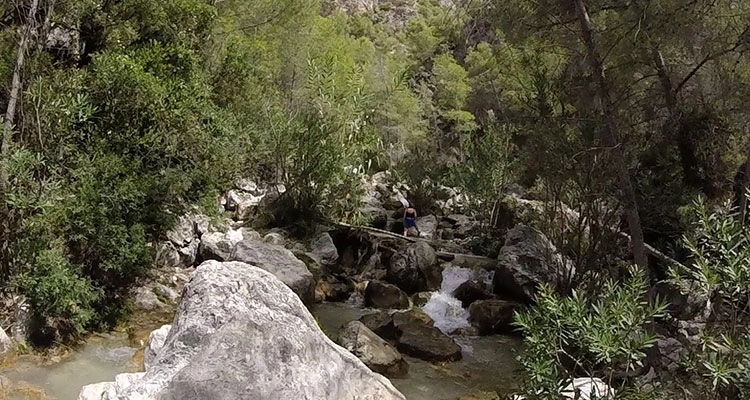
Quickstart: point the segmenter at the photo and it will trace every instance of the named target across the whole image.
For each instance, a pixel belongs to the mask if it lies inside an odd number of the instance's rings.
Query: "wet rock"
[[[464,308],[468,308],[473,302],[480,300],[486,300],[492,298],[492,295],[488,292],[483,284],[475,281],[467,281],[458,286],[458,287],[453,293],[454,297],[461,301]]]
[[[393,323],[396,328],[406,324],[417,324],[429,326],[433,326],[434,322],[432,318],[420,309],[415,309],[413,308],[406,311],[402,311],[394,312],[391,316],[393,320]]]
[[[382,309],[405,309],[409,307],[409,299],[405,293],[396,286],[384,282],[376,281],[370,281],[365,290],[365,303],[367,307],[370,307]]]
[[[512,325],[514,317],[514,311],[517,306],[515,303],[501,300],[481,300],[473,303],[469,308],[469,322],[476,327],[481,335],[488,335],[496,333],[511,333],[514,329]]]
[[[208,261],[199,266],[186,291],[164,345],[145,374],[137,374],[126,385],[110,385],[106,399],[147,399],[156,398],[164,400],[231,399],[259,398],[341,400],[357,398],[364,400],[405,400],[403,396],[381,375],[374,373],[352,354],[330,341],[322,332],[299,298],[272,274],[244,263]]]
[[[315,290],[316,294],[316,301],[319,297],[322,301],[337,302],[341,302],[347,300],[355,289],[351,282],[343,281],[331,275],[324,277],[317,282]]]
[[[344,326],[339,335],[338,344],[354,354],[372,370],[385,376],[391,378],[398,378],[405,377],[408,372],[408,364],[401,355],[395,348],[385,341],[359,321],[352,321]]]
[[[231,240],[226,238],[226,234],[219,232],[212,232],[204,234],[202,237],[199,248],[199,253],[200,259],[204,261],[208,260],[225,261],[229,259],[234,245]]]
[[[159,352],[163,348],[172,325],[162,325],[159,329],[155,330],[150,333],[144,356],[144,367],[146,370],[150,369]]]
[[[442,279],[435,271],[435,266],[437,263],[437,257],[435,251],[430,245],[423,242],[418,242],[410,245],[404,250],[395,254],[391,257],[386,279],[391,283],[396,285],[407,293],[416,293],[417,291],[432,290],[437,290]],[[433,286],[437,283],[437,287]]]
[[[422,324],[411,323],[398,326],[400,333],[397,344],[397,349],[403,353],[426,361],[455,361],[460,360],[462,356],[460,347],[455,342],[452,338],[446,335],[437,328]]]
[[[361,317],[359,321],[372,331],[382,338],[394,341],[398,338],[399,333],[394,324],[392,315],[386,311],[380,311],[374,313],[368,314]]]
[[[494,292],[504,298],[509,298],[525,303],[532,303],[539,285],[545,283],[561,289],[575,272],[572,263],[562,257],[551,242],[539,231],[530,227],[521,225],[510,230],[507,234],[505,244],[501,249],[493,281]]]
[[[432,292],[419,292],[411,296],[412,303],[413,307],[420,307],[420,308],[425,305],[429,301],[432,296]]]
[[[338,260],[339,256],[338,251],[331,237],[328,233],[322,233],[313,240],[311,245],[312,253],[318,257],[324,265],[334,265]]]
[[[234,247],[230,258],[234,261],[240,261],[260,268],[272,273],[294,291],[306,304],[314,301],[314,281],[313,276],[302,261],[296,258],[291,251],[279,246],[254,240],[243,240]]]

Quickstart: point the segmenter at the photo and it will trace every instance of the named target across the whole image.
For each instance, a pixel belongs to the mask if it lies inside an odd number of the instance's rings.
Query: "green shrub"
[[[625,380],[616,381],[614,376],[624,376],[642,366],[642,361],[646,358],[645,350],[655,344],[655,337],[645,326],[665,312],[666,306],[658,302],[651,303],[645,300],[648,287],[642,272],[632,267],[630,277],[622,282],[608,280],[598,295],[590,297],[576,290],[570,297],[561,297],[549,286],[543,285],[536,300],[536,306],[516,314],[516,324],[525,336],[525,350],[519,357],[527,395],[532,399],[546,399],[555,397],[568,380],[582,376],[598,377],[617,389],[632,389],[632,382]]]
[[[97,321],[97,314],[94,308],[96,304],[103,296],[102,291],[94,287],[90,279],[86,278],[83,273],[83,266],[70,264],[61,251],[57,249],[43,250],[38,254],[31,269],[19,277],[18,284],[21,290],[27,297],[32,309],[32,321],[34,328],[34,339],[39,342],[48,342],[53,339],[80,335],[93,324]]]

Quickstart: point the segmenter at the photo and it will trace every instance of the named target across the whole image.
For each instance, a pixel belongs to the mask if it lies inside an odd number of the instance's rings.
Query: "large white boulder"
[[[119,376],[101,397],[83,397],[83,393],[91,393],[91,386],[84,387],[78,400],[131,400],[152,399],[173,400],[235,399],[396,400],[406,400],[386,378],[373,372],[354,356],[328,339],[298,297],[284,284],[271,273],[244,263],[208,261],[197,268],[195,275],[187,287],[166,341],[143,375]]]
[[[292,289],[305,303],[313,302],[314,286],[314,277],[303,261],[299,260],[291,251],[281,246],[257,240],[249,239],[236,244],[233,249],[230,260],[243,262],[258,267],[271,273]]]

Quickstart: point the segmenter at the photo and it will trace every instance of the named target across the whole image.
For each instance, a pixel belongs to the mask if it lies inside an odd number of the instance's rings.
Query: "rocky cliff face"
[[[333,0],[331,6],[334,9],[338,9],[351,14],[370,14],[378,22],[390,25],[397,29],[404,29],[410,20],[419,15],[418,11],[417,0]],[[440,4],[446,7],[453,7],[453,0],[441,0]]]

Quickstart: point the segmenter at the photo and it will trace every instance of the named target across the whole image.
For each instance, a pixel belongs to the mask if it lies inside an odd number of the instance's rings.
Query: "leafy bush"
[[[739,219],[738,211],[728,202],[711,210],[705,200],[700,197],[693,204],[691,217],[693,230],[685,235],[683,243],[690,255],[691,263],[685,266],[673,266],[670,271],[672,282],[686,292],[690,291],[712,301],[712,323],[703,328],[700,335],[701,348],[695,350],[692,356],[687,360],[693,371],[707,379],[703,384],[706,398],[747,398],[750,394],[750,336],[747,332],[750,315],[748,308],[750,304],[750,231]]]
[[[622,283],[607,279],[600,294],[590,297],[579,291],[574,291],[570,297],[561,298],[550,286],[541,286],[535,306],[516,315],[516,324],[525,336],[525,350],[519,357],[527,396],[531,399],[557,398],[560,390],[570,379],[581,376],[600,377],[611,386],[622,389],[632,384],[627,379],[628,373],[640,368],[646,355],[645,351],[655,343],[655,336],[647,330],[647,325],[663,314],[666,308],[664,304],[645,300],[648,287],[642,272],[632,267],[630,277]]]
[[[97,314],[94,308],[96,304],[103,297],[103,293],[95,288],[90,279],[84,277],[83,266],[70,264],[60,250],[56,249],[42,250],[37,256],[32,269],[19,277],[17,283],[27,297],[32,308],[32,321],[36,341],[48,342],[56,338],[80,335],[97,321]]]

